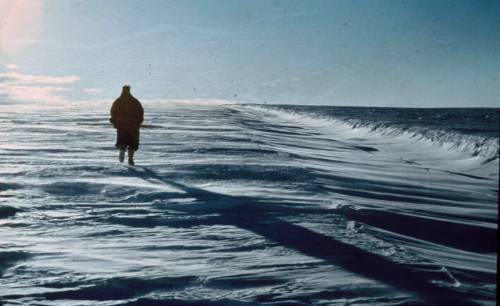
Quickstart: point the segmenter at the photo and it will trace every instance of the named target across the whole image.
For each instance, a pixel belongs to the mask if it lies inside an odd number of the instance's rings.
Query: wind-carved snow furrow
[[[280,303],[303,304],[353,302],[376,304],[479,302],[494,306],[496,262],[496,202],[498,178],[478,171],[467,172],[448,168],[453,162],[437,167],[433,162],[457,156],[414,147],[415,143],[392,141],[389,136],[368,138],[345,129],[337,130],[271,111],[232,105],[153,104],[145,105],[146,121],[141,133],[141,147],[136,156],[137,168],[119,165],[114,147],[114,131],[107,120],[108,105],[49,109],[43,112],[9,109],[5,105],[0,120],[0,256],[0,303],[80,305],[83,299],[95,303],[122,303],[151,299],[192,304],[198,301]]]

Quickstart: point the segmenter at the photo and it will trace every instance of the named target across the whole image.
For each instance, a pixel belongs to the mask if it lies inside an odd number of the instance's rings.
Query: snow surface
[[[148,103],[144,105],[146,117],[135,167],[118,164],[114,132],[108,121],[109,104],[100,104],[41,107],[23,106],[0,106],[0,302],[9,305],[158,305],[169,302],[175,305],[403,305],[435,305],[495,304],[497,231],[498,159],[487,162],[458,149],[403,135],[388,135],[327,120],[320,120],[259,107],[225,104]]]

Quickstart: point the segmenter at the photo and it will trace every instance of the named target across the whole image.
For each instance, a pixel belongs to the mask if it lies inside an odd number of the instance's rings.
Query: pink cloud
[[[228,104],[235,103],[228,100],[216,99],[211,99],[196,98],[192,99],[142,99],[140,100],[146,103],[166,103],[181,104],[202,105],[213,105]]]
[[[11,70],[15,70],[19,68],[17,65],[10,63],[11,64],[6,64],[5,66],[6,68]]]
[[[59,94],[63,91],[68,89],[61,87],[46,86],[42,87],[38,86],[28,86],[5,84],[0,84],[0,95],[4,95],[10,100],[22,102],[29,102],[60,103],[64,103],[69,101]]]
[[[69,76],[57,77],[38,75],[32,75],[11,71],[9,72],[0,73],[0,79],[5,79],[8,83],[23,84],[64,84],[73,83],[78,81],[81,79],[77,76]]]
[[[0,72],[0,95],[11,101],[38,103],[65,103],[70,101],[62,95],[63,92],[71,89],[62,86],[77,82],[81,79],[77,76],[58,76],[36,75],[25,74],[17,71],[12,71],[12,70],[18,67],[14,64],[9,64],[5,66],[11,70],[11,71],[5,72]]]
[[[102,92],[102,90],[97,88],[88,88],[84,89],[84,92],[89,93],[98,93]]]

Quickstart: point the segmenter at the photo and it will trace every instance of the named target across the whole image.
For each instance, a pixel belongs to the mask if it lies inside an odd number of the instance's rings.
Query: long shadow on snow
[[[209,211],[220,215],[217,219],[218,223],[236,226],[251,231],[288,248],[294,249],[306,255],[327,261],[344,269],[357,274],[415,294],[433,304],[478,305],[466,299],[471,298],[473,294],[460,292],[433,284],[407,267],[394,263],[379,255],[367,252],[355,246],[341,242],[330,237],[282,220],[273,216],[268,203],[251,198],[226,195],[184,185],[170,181],[145,167],[137,167],[143,171],[132,168],[128,171],[132,174],[148,181],[166,184],[196,197],[207,206],[203,213]],[[179,205],[176,209],[192,213],[199,213],[199,206],[194,210],[188,206]]]

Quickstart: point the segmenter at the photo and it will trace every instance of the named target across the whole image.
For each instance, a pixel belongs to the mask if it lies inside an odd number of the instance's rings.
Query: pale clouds
[[[81,79],[77,76],[68,76],[58,77],[38,75],[33,75],[25,74],[13,71],[8,72],[0,73],[0,80],[5,80],[10,83],[21,84],[64,84],[73,83],[78,81]]]
[[[231,104],[236,102],[220,99],[209,99],[195,98],[193,99],[139,99],[145,104],[154,104],[156,103],[169,105],[167,104],[192,105],[216,105]]]
[[[77,76],[58,76],[36,75],[26,74],[15,71],[8,71],[6,72],[0,72],[0,96],[4,96],[7,100],[17,102],[48,103],[60,103],[71,102],[64,96],[64,92],[70,91],[71,89],[63,86],[75,83],[81,79]],[[5,66],[12,70],[18,67],[14,64],[9,64]]]
[[[18,85],[0,84],[0,95],[5,95],[9,100],[14,101],[22,102],[47,103],[60,103],[69,102],[66,98],[60,95],[61,92],[68,89],[62,87],[46,86],[41,87],[39,86],[24,86]]]
[[[12,70],[16,70],[20,68],[16,65],[11,63],[10,64],[6,64],[5,66],[6,68]]]
[[[84,92],[92,94],[101,93],[102,91],[102,89],[96,88],[87,88],[83,90]]]

